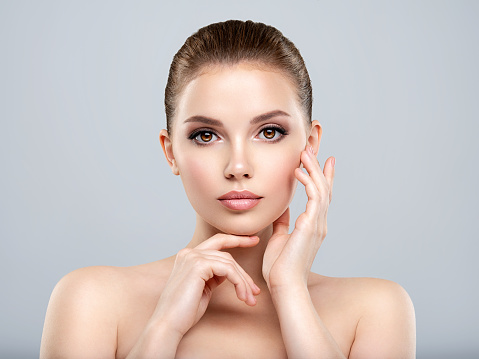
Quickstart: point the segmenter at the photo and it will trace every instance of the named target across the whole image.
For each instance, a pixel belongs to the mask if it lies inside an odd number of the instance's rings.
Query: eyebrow
[[[274,110],[269,112],[259,115],[253,118],[250,122],[250,124],[255,124],[266,121],[274,117],[279,116],[283,116],[290,117],[289,114],[281,110]],[[220,127],[224,127],[222,122],[216,119],[211,118],[199,115],[195,115],[188,118],[183,122],[185,123],[194,122],[198,122],[213,126]]]

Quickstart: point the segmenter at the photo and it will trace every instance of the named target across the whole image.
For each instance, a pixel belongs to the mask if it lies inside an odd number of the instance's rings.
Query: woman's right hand
[[[214,290],[223,282],[227,280],[234,284],[238,299],[244,302],[248,305],[253,306],[257,303],[254,295],[258,295],[260,291],[251,278],[239,265],[233,258],[230,253],[221,251],[223,249],[239,247],[252,247],[259,243],[258,236],[238,236],[223,234],[216,234],[194,248],[184,248],[178,252],[173,269],[159,300],[152,318],[154,322],[161,324],[181,337],[193,326],[198,322],[205,312]]]

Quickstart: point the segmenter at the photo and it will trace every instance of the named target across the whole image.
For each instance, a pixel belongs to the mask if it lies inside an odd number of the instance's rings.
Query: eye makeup
[[[281,141],[284,137],[288,135],[288,131],[283,127],[277,124],[268,124],[263,126],[259,129],[258,133],[255,137],[259,138],[262,142],[275,143]],[[193,130],[193,131],[186,137],[194,143],[201,146],[210,144],[215,141],[215,137],[219,139],[219,135],[213,130],[209,128],[201,128]]]
[[[270,124],[263,126],[259,131],[258,136],[264,135],[263,136],[263,138],[260,137],[261,140],[272,143],[278,142],[288,135],[288,132],[282,126],[271,124]],[[269,137],[272,133],[273,137]],[[276,136],[279,134],[278,138]]]
[[[206,128],[199,128],[201,129],[196,129],[189,134],[188,137],[189,140],[198,145],[204,146],[214,141],[214,137],[218,137],[218,135],[213,130]]]

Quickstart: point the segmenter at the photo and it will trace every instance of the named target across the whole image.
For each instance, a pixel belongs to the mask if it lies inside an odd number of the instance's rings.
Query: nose
[[[253,167],[251,162],[251,158],[247,148],[242,144],[232,144],[228,151],[228,160],[224,172],[225,177],[229,179],[236,179],[249,178],[253,177]]]

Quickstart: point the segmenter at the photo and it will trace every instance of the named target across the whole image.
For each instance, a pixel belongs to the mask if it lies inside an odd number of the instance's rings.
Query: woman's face
[[[297,99],[295,89],[285,76],[278,72],[261,70],[245,63],[233,66],[215,67],[199,76],[187,85],[180,96],[170,139],[163,130],[165,153],[174,173],[179,174],[190,202],[200,218],[221,232],[240,235],[256,234],[277,219],[289,206],[296,188],[295,168],[300,167],[300,154],[308,143],[311,127],[307,126]]]

